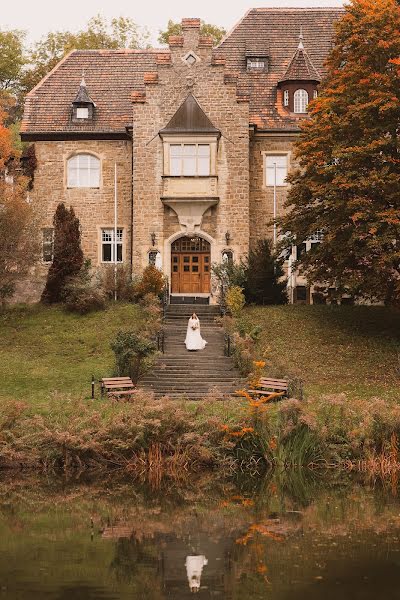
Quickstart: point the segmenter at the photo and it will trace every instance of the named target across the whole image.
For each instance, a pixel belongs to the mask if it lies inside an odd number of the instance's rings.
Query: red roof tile
[[[343,9],[337,8],[258,8],[249,10],[246,14],[225,37],[214,51],[216,56],[225,56],[227,71],[239,72],[238,93],[250,94],[250,122],[262,129],[298,129],[299,119],[290,115],[285,116],[276,109],[277,85],[284,77],[298,50],[300,30],[304,36],[308,60],[307,65],[313,80],[318,72],[318,80],[325,75],[324,63],[333,44],[334,32],[334,24],[343,13]],[[247,72],[246,55],[257,55],[268,56],[268,72]],[[302,66],[301,73],[305,72]]]
[[[225,65],[227,82],[233,83],[237,80],[237,97],[242,101],[250,101],[250,123],[265,129],[292,129],[298,127],[299,119],[289,115],[285,115],[277,109],[277,85],[287,73],[299,75],[306,71],[315,78],[316,73],[324,77],[324,62],[331,48],[335,22],[341,15],[343,9],[327,8],[310,9],[278,8],[264,9],[260,8],[250,10],[213,52],[212,65]],[[22,134],[70,133],[123,134],[132,122],[132,102],[145,102],[145,83],[155,82],[154,76],[158,65],[169,65],[171,60],[170,50],[151,49],[147,50],[84,50],[71,52],[28,94],[21,130]],[[95,116],[92,122],[82,124],[71,121],[71,104],[76,96],[83,70],[90,97],[96,105]],[[268,57],[268,72],[248,72],[246,66],[246,56],[261,52]],[[295,59],[301,27],[304,35],[307,52]],[[170,45],[180,47],[183,43],[183,36],[170,36]],[[184,20],[185,28],[198,27],[198,19]]]

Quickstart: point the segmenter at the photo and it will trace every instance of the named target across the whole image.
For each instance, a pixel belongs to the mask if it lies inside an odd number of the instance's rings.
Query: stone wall
[[[114,226],[114,163],[117,162],[118,214],[118,226],[123,228],[123,247],[124,259],[129,264],[131,257],[131,164],[132,149],[131,141],[41,141],[35,143],[37,166],[35,173],[34,188],[29,196],[39,212],[42,227],[52,227],[53,217],[58,204],[63,201],[67,207],[72,206],[80,221],[82,234],[82,246],[85,257],[91,260],[94,267],[101,264],[101,228]],[[67,188],[66,162],[70,156],[79,152],[95,154],[101,161],[100,188]],[[30,301],[39,299],[48,268],[44,265],[38,265],[29,282],[18,286],[16,299]]]
[[[252,136],[250,143],[250,247],[254,248],[259,240],[268,237],[273,238],[273,218],[274,188],[265,185],[264,161],[264,153],[268,152],[275,153],[289,153],[289,169],[295,166],[293,155],[293,143],[296,139],[296,135],[291,136],[285,135],[269,135],[257,134]],[[284,211],[284,206],[287,196],[288,186],[284,187],[277,187],[276,195],[277,203],[277,217],[281,216]]]
[[[159,134],[191,92],[214,126],[221,131],[217,155],[217,193],[220,203],[205,212],[198,234],[204,233],[210,238],[212,249],[212,261],[221,259],[221,252],[226,247],[225,234],[229,230],[231,237],[231,247],[237,258],[248,251],[249,233],[249,177],[248,168],[249,146],[248,124],[249,120],[248,103],[238,98],[235,77],[227,78],[223,64],[213,64],[211,46],[208,40],[199,37],[199,28],[195,20],[189,20],[183,28],[183,36],[176,36],[170,41],[171,59],[160,62],[155,73],[144,75],[145,92],[137,90],[133,95],[133,158],[134,162],[133,183],[134,207],[133,234],[134,238],[133,271],[138,272],[146,265],[152,232],[156,233],[157,249],[162,253],[164,273],[169,274],[170,262],[168,251],[169,240],[172,236],[185,235],[185,231],[171,209],[164,207],[162,202],[163,154],[163,143]],[[182,59],[191,49],[199,59],[190,67]]]

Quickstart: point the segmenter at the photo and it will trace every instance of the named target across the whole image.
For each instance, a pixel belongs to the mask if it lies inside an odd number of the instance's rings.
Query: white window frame
[[[283,97],[283,103],[285,107],[288,107],[289,105],[289,90],[284,90]]]
[[[309,101],[309,97],[308,93],[305,89],[301,88],[296,90],[294,94],[294,113],[299,114],[303,114],[307,113],[307,109]]]
[[[88,119],[89,117],[89,108],[87,107],[77,107],[76,110],[76,118],[81,120]]]
[[[86,152],[81,152],[69,157],[66,164],[67,176],[67,188],[86,188],[99,189],[101,180],[101,162],[100,158],[93,154]],[[87,177],[84,178],[83,171],[87,172]],[[88,162],[87,167],[83,164],[86,160]]]
[[[289,172],[290,164],[290,152],[264,152],[264,185],[268,188],[275,187],[275,171],[273,165],[274,159],[280,159],[284,158],[286,162],[286,166],[280,167],[277,163],[277,168],[276,187],[287,187],[288,184],[286,180]],[[284,178],[283,175],[282,170],[284,173]]]
[[[42,262],[45,264],[51,264],[54,259],[54,227],[42,228]],[[51,257],[48,261],[45,257],[45,247],[49,248],[49,253]],[[49,235],[48,239],[45,238]]]
[[[179,177],[211,177],[211,143],[193,142],[169,143],[169,175]],[[208,160],[206,172],[201,173],[199,168],[200,162],[203,158]],[[188,172],[187,169],[187,164],[190,160],[195,161],[195,170]],[[208,156],[199,154],[199,149],[200,147],[208,148]],[[193,148],[193,152],[191,155],[189,149]],[[204,165],[207,161],[202,161]],[[178,169],[174,168],[179,165]],[[178,150],[180,147],[180,153]],[[173,167],[174,162],[175,166]]]
[[[248,58],[247,61],[247,68],[250,69],[260,70],[264,70],[266,66],[266,61],[265,59],[255,58],[254,59]]]
[[[114,227],[102,227],[100,234],[100,262],[103,264],[115,264],[115,254],[114,231]],[[117,227],[117,255],[120,247],[120,251],[121,259],[116,260],[118,264],[124,263],[124,229],[121,227]],[[103,251],[104,247],[110,245],[111,245],[110,254],[110,260],[104,260],[104,253]]]

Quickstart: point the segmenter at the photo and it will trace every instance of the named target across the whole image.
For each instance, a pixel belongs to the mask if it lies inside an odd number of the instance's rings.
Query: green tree
[[[201,27],[200,31],[201,35],[206,36],[212,37],[213,41],[213,46],[217,46],[227,31],[223,28],[210,24],[201,21]],[[159,43],[164,45],[168,45],[168,39],[170,35],[182,35],[182,28],[181,23],[176,23],[169,19],[166,30],[160,30],[158,39]]]
[[[244,288],[245,296],[248,303],[264,304],[269,305],[287,303],[286,284],[284,277],[284,273],[280,262],[275,260],[272,250],[272,244],[269,239],[259,240],[257,247],[249,252],[246,263],[246,280]]]
[[[313,249],[300,257],[299,266],[311,282],[319,282],[360,297],[367,297],[393,303],[400,302],[400,163],[399,140],[400,104],[400,72],[396,63],[400,55],[400,7],[395,0],[352,0],[337,27],[336,43],[327,62],[328,74],[317,98],[310,106],[311,119],[304,124],[297,150],[300,167],[290,178],[291,187],[287,204],[288,212],[281,222],[282,230],[290,232],[292,243],[298,243],[310,237],[317,230],[322,230],[325,239],[319,244],[313,244]]]
[[[107,49],[130,48],[135,49],[147,45],[149,37],[148,30],[139,28],[131,18],[125,17],[114,18],[109,21],[102,16],[98,15],[89,20],[86,28],[77,32],[63,31],[50,32],[35,44],[29,54],[29,60],[32,67],[26,71],[23,80],[23,86],[26,92],[30,90],[69,52],[74,49],[86,50],[91,49]]]
[[[6,90],[12,93],[16,93],[19,88],[22,72],[26,59],[24,50],[25,32],[18,30],[11,30],[7,31],[0,31],[0,90]]]
[[[49,270],[46,285],[41,298],[42,302],[50,304],[60,302],[64,300],[64,288],[67,282],[81,271],[84,261],[81,245],[80,224],[72,207],[68,210],[62,202],[57,207],[53,220],[54,226],[54,258]]]

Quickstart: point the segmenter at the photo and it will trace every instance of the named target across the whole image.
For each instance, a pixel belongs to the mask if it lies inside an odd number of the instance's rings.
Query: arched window
[[[67,188],[74,188],[81,187],[90,188],[100,188],[100,160],[96,157],[90,154],[79,154],[70,158],[67,162]]]
[[[303,89],[298,89],[294,94],[294,112],[297,113],[306,113],[307,111],[308,102],[309,100],[307,91]]]

